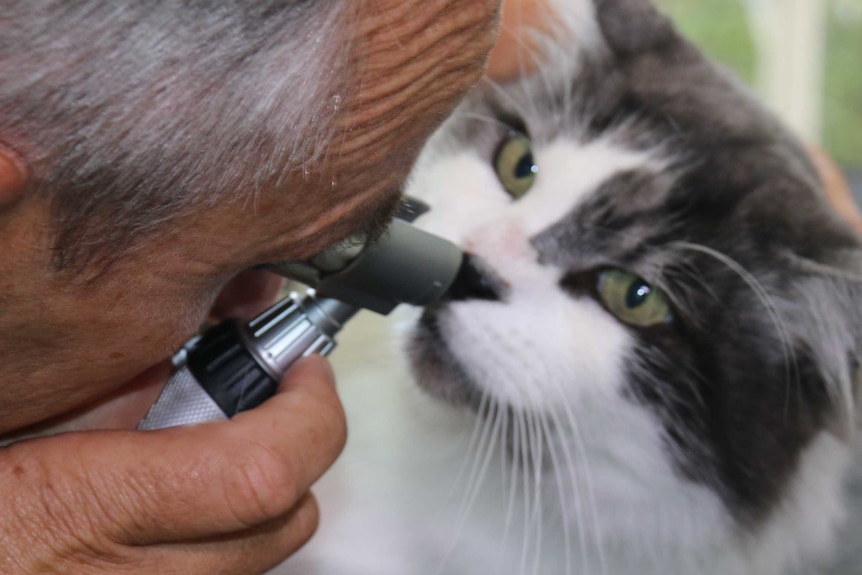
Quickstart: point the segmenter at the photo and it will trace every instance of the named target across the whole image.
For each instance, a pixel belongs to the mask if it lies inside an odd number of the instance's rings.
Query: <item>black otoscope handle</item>
[[[291,294],[246,325],[233,321],[224,322],[188,342],[174,358],[175,370],[159,398],[139,425],[137,429],[155,429],[231,417],[237,413],[257,406],[276,393],[283,374],[299,358],[314,354],[327,355],[336,347],[335,335],[360,308],[336,300]]]

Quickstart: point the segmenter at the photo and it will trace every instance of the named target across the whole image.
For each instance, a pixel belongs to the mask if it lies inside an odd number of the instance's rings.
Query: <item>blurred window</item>
[[[826,36],[826,58],[823,108],[824,114],[822,141],[825,147],[844,165],[862,171],[862,0],[829,0],[828,25]]]

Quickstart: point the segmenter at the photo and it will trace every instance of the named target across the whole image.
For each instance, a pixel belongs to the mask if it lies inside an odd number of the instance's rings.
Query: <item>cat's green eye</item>
[[[598,293],[607,309],[620,320],[625,323],[640,327],[648,327],[668,322],[671,318],[671,309],[668,301],[663,293],[639,277],[624,271],[615,269],[602,272],[599,276],[598,283]]]
[[[494,166],[497,176],[503,187],[511,196],[517,199],[523,196],[532,187],[539,167],[535,164],[532,152],[530,139],[522,134],[513,134],[500,146],[494,161]]]

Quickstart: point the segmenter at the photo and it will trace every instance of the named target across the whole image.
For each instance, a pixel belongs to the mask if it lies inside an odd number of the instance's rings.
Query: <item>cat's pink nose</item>
[[[478,258],[470,254],[465,254],[460,268],[452,285],[446,295],[446,299],[453,301],[460,301],[472,299],[480,299],[494,301],[499,301],[507,286],[505,282],[492,273],[486,265]]]

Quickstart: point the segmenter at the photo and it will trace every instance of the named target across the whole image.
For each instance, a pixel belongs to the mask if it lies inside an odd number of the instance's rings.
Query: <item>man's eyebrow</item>
[[[400,190],[386,195],[380,204],[369,209],[370,213],[365,223],[356,233],[363,235],[366,242],[373,242],[379,239],[387,230],[393,218],[405,202],[405,199]]]
[[[351,223],[342,221],[341,226],[350,226],[350,231],[342,234],[341,239],[331,244],[304,260],[311,260],[332,250],[341,250],[353,246],[363,246],[377,241],[388,230],[393,218],[404,204],[404,198],[400,190],[393,190],[358,208],[350,216]]]

